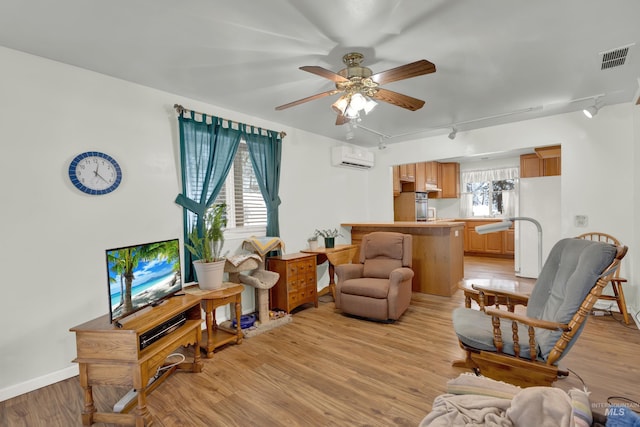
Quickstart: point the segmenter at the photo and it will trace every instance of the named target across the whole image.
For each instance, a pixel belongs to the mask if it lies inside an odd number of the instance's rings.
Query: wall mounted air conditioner
[[[349,146],[337,146],[332,148],[332,166],[338,166],[362,169],[368,169],[374,166],[374,154],[367,150]]]

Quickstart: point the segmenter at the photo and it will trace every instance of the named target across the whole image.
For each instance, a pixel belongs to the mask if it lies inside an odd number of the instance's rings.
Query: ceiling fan
[[[436,68],[434,64],[424,59],[375,74],[368,68],[360,65],[364,57],[361,53],[353,52],[343,56],[343,61],[347,67],[335,73],[319,66],[304,66],[299,69],[324,77],[334,82],[336,88],[276,107],[275,110],[283,110],[303,103],[339,93],[344,93],[331,107],[338,113],[336,125],[341,125],[358,118],[361,111],[368,113],[376,104],[374,99],[382,101],[413,111],[418,110],[424,105],[424,101],[379,87],[384,84],[435,72]]]

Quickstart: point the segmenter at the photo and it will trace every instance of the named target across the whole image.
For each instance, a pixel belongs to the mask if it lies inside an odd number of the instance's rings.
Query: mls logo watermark
[[[611,407],[605,408],[605,416],[609,417],[613,417],[617,416],[620,417],[625,416],[626,412],[630,410],[629,408],[622,406],[615,406]]]

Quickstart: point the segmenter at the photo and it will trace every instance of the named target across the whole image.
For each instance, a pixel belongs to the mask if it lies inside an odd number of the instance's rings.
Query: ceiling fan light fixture
[[[366,115],[372,111],[377,104],[372,98],[412,111],[422,108],[425,102],[419,99],[379,87],[385,84],[436,72],[436,68],[434,64],[424,59],[420,60],[374,74],[371,69],[360,65],[364,57],[361,53],[352,52],[343,56],[343,61],[347,67],[337,72],[334,72],[319,66],[301,66],[300,69],[332,81],[335,85],[335,89],[326,91],[275,107],[278,111],[293,107],[307,102],[333,95],[339,93],[343,94],[330,106],[337,115],[335,125],[343,125],[349,122],[361,120],[360,114],[363,110]]]
[[[349,107],[357,111],[363,110],[365,107],[367,100],[361,93],[356,93],[352,95],[349,103]]]
[[[368,98],[363,108],[365,112],[365,114],[367,114],[373,110],[377,105],[377,101],[376,103],[373,99]]]
[[[346,96],[342,96],[332,104],[332,109],[337,113],[343,115],[345,112],[349,104],[349,102]]]
[[[342,114],[346,117],[350,119],[355,119],[359,118],[359,111],[356,109],[350,104],[349,104],[345,110],[346,111]]]

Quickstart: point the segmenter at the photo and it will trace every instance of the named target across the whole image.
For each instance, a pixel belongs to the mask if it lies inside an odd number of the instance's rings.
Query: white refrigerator
[[[546,176],[548,177],[520,178],[519,201],[519,211],[515,216],[533,218],[540,223],[542,230],[542,259],[541,264],[543,265],[552,247],[561,237],[561,176]],[[515,256],[514,263],[516,276],[528,278],[538,278],[538,267],[538,230],[535,224],[529,221],[521,220],[515,222]]]

